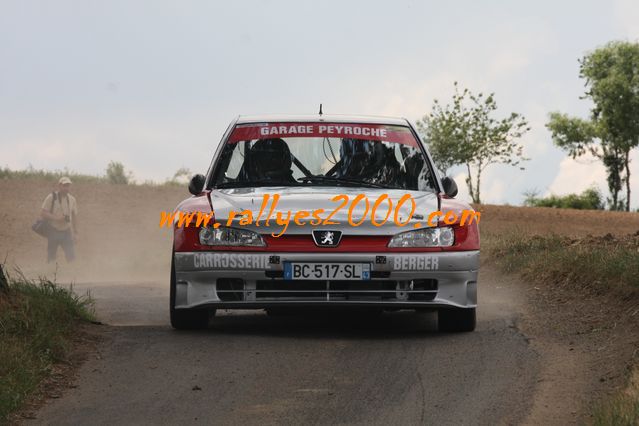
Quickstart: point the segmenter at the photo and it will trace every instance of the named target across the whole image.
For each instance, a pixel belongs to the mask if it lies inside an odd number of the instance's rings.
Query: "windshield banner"
[[[327,123],[323,122],[312,123],[266,123],[239,125],[235,128],[229,139],[228,143],[236,143],[240,141],[276,138],[319,138],[330,137],[393,142],[418,147],[414,137],[408,127],[373,124]]]

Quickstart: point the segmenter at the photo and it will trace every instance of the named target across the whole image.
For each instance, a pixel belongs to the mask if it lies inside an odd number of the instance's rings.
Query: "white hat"
[[[69,177],[61,177],[58,183],[63,185],[66,184],[71,184],[72,182]]]

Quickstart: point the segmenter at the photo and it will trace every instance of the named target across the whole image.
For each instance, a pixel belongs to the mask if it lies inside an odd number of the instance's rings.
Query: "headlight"
[[[401,233],[394,236],[389,243],[388,247],[406,248],[411,247],[445,247],[452,246],[454,242],[454,231],[452,227],[436,227],[434,228],[425,228]]]
[[[262,247],[266,245],[261,236],[254,232],[237,228],[221,227],[215,229],[211,227],[203,227],[200,231],[199,236],[200,244],[211,246],[245,246]]]

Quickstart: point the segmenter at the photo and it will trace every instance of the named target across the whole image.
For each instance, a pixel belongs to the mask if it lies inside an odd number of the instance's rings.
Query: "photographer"
[[[41,216],[51,224],[51,230],[47,237],[48,239],[48,262],[56,261],[57,249],[60,245],[64,251],[67,262],[73,261],[75,257],[74,243],[77,242],[78,233],[77,230],[77,206],[76,199],[69,192],[72,181],[67,177],[61,177],[58,183],[58,191],[50,193],[43,202]]]

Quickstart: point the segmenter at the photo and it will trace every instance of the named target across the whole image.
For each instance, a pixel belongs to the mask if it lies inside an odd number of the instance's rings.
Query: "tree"
[[[109,182],[113,184],[128,184],[130,179],[130,173],[126,173],[124,167],[122,163],[118,162],[111,161],[108,165],[106,171],[106,176]]]
[[[188,183],[192,175],[192,173],[189,169],[185,167],[180,167],[175,173],[172,178],[167,180],[168,183],[179,184],[183,184]]]
[[[456,165],[465,165],[467,173],[466,182],[473,202],[481,204],[480,189],[482,172],[490,165],[498,163],[518,166],[521,161],[528,160],[522,155],[523,148],[517,141],[524,133],[530,130],[527,121],[521,114],[513,113],[499,120],[493,117],[497,107],[493,92],[486,97],[481,93],[475,95],[466,88],[460,92],[457,82],[455,82],[452,103],[442,106],[438,100],[434,100],[431,112],[417,123],[419,130],[424,134],[434,160],[442,172]]]
[[[559,147],[566,151],[573,159],[589,153],[602,161],[608,172],[607,181],[611,197],[608,201],[609,206],[611,210],[623,210],[625,202],[619,199],[619,193],[622,189],[622,182],[621,175],[623,164],[620,151],[611,140],[605,129],[600,122],[572,117],[556,112],[552,112],[547,126],[552,134],[553,142]]]
[[[584,56],[580,61],[580,78],[585,79],[586,92],[584,96],[594,103],[588,120],[568,116],[557,112],[551,113],[547,127],[551,130],[554,143],[566,151],[574,158],[589,152],[602,161],[607,171],[608,188],[611,194],[610,206],[612,210],[629,210],[631,197],[630,176],[630,151],[639,144],[639,43],[614,41]],[[619,194],[625,185],[626,199],[621,201]]]

